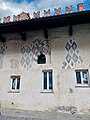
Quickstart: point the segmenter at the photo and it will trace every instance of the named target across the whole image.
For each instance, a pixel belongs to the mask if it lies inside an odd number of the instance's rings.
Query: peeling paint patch
[[[10,62],[11,63],[10,66],[11,69],[15,69],[19,67],[19,61],[15,59],[11,59]]]
[[[77,112],[77,108],[73,106],[59,106],[61,107],[57,107],[57,110],[60,112],[68,112],[72,114],[75,114]]]

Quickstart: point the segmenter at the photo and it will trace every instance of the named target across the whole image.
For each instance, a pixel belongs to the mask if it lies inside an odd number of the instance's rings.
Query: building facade
[[[54,110],[74,112],[90,112],[90,57],[89,53],[90,49],[90,23],[86,23],[82,24],[73,25],[73,30],[68,26],[60,26],[52,28],[48,28],[48,31],[44,32],[41,28],[37,30],[28,31],[26,32],[27,38],[26,40],[22,40],[24,36],[24,32],[23,35],[22,35],[18,33],[10,33],[8,32],[4,34],[2,32],[1,34],[5,39],[6,37],[6,42],[0,42],[0,89],[1,87],[0,94],[0,103],[2,108],[7,108],[18,109],[38,111],[43,111],[47,110],[50,111]],[[7,22],[5,26],[8,26]]]

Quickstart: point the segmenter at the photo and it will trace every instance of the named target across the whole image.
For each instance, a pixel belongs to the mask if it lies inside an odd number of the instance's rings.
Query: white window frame
[[[76,86],[89,86],[89,73],[88,69],[81,69],[79,70],[75,70],[75,72],[80,72],[81,82],[82,83],[77,83],[77,75],[76,78]],[[83,76],[83,72],[87,72],[87,79],[88,83],[86,85],[84,82]]]
[[[53,92],[53,70],[43,70],[42,73],[42,92]],[[52,72],[52,89],[49,89],[49,72]],[[44,73],[47,72],[47,89],[44,89]]]
[[[10,91],[15,92],[16,92],[20,91],[20,81],[19,79],[19,89],[17,89],[17,85],[18,77],[20,79],[20,77],[21,76],[18,76],[14,75],[16,76],[12,75],[11,78],[11,80]],[[13,77],[15,80],[15,89],[12,88],[13,82]]]

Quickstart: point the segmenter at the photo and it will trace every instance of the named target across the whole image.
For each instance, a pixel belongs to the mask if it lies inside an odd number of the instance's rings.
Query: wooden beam
[[[26,32],[20,32],[20,35],[23,41],[26,41]]]
[[[69,36],[72,36],[73,34],[73,26],[71,24],[69,27]]]
[[[48,30],[45,29],[43,30],[44,32],[45,39],[48,39]]]
[[[3,44],[4,43],[6,42],[6,38],[1,35],[0,36],[0,40]]]

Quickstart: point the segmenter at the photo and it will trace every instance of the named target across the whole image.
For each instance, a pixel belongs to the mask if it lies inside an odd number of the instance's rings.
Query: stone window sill
[[[10,91],[7,92],[10,93],[19,93],[21,92],[16,90],[14,91],[10,90]]]
[[[54,93],[54,91],[52,90],[42,90],[41,93]]]
[[[84,88],[89,88],[90,86],[90,85],[77,85],[74,87],[81,88],[79,87],[83,88],[86,87]]]

